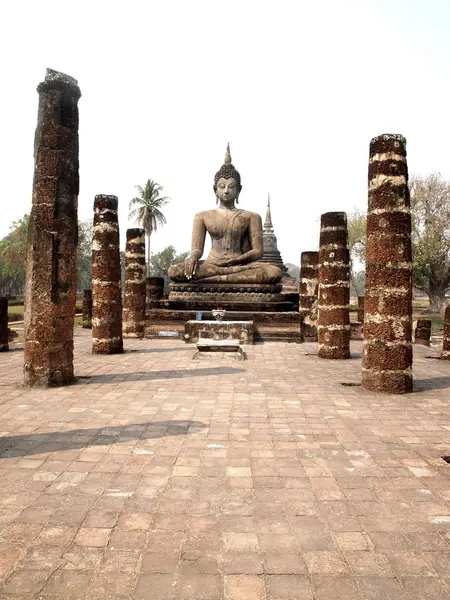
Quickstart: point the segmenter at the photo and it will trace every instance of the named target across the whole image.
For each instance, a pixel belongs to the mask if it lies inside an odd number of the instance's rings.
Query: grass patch
[[[8,305],[8,322],[18,321],[23,320],[24,309],[24,305],[23,304],[21,305],[16,305],[12,306]]]

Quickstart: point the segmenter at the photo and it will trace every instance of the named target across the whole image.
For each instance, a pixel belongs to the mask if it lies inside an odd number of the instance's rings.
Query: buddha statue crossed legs
[[[275,284],[281,280],[282,272],[278,267],[260,261],[263,254],[263,237],[261,217],[255,213],[237,208],[238,198],[242,188],[240,175],[232,164],[228,146],[224,164],[216,174],[214,180],[214,190],[217,198],[218,208],[197,213],[194,218],[191,253],[185,262],[171,266],[168,273],[173,282],[183,282],[212,284],[221,283],[234,285]],[[200,260],[203,254],[206,231],[210,234],[212,242],[211,250],[206,260]]]

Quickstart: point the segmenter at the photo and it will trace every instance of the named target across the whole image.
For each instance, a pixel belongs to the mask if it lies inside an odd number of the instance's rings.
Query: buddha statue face
[[[219,202],[226,207],[232,207],[237,200],[240,192],[240,187],[234,178],[226,178],[220,177],[217,183],[216,190],[216,196]]]

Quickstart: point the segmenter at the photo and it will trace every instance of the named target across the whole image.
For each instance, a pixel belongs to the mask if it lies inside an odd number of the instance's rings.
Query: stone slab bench
[[[216,340],[204,338],[200,338],[197,343],[197,350],[193,358],[195,358],[199,352],[236,352],[240,354],[241,359],[245,359],[245,354],[243,350],[240,345],[240,339],[234,339]]]

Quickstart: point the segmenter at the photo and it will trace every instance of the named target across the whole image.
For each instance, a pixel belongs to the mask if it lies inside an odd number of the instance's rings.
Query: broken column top
[[[78,98],[82,95],[80,89],[78,86],[78,81],[69,75],[47,68],[46,73],[45,80],[38,85],[37,91],[40,92],[52,89],[57,89],[67,91]]]
[[[375,141],[384,141],[389,142],[387,141],[393,142],[397,141],[403,144],[406,144],[406,139],[403,135],[399,134],[382,134],[373,138],[372,137],[371,143]]]
[[[374,154],[387,152],[392,151],[395,147],[395,151],[402,155],[402,156],[406,156],[406,141],[405,137],[400,134],[382,134],[371,139],[370,144],[370,155]]]
[[[56,81],[65,83],[71,85],[78,85],[78,81],[72,77],[66,74],[47,68],[46,71],[45,82],[49,83]]]

